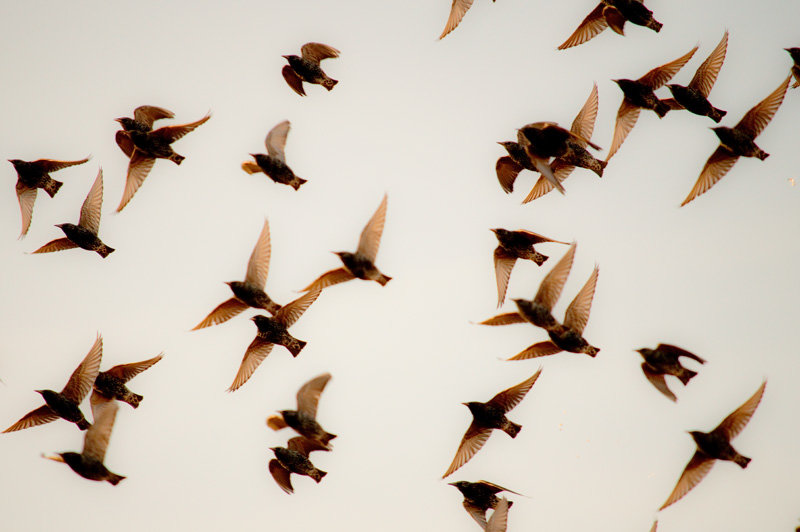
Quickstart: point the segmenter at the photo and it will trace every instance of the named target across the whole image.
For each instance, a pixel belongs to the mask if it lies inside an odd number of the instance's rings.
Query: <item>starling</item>
[[[794,85],[793,83],[792,88],[796,88],[800,86],[800,48],[795,47],[793,48],[785,48],[784,50],[788,52],[791,56],[794,63],[791,68],[791,73],[795,80]]]
[[[116,119],[124,129],[117,132],[115,138],[118,145],[127,157],[131,157],[135,147],[128,132],[131,131],[148,132],[152,130],[153,122],[160,119],[170,118],[174,118],[174,113],[168,110],[159,107],[146,105],[138,107],[134,110],[134,118],[124,117]]]
[[[79,405],[91,389],[99,371],[102,354],[102,337],[98,334],[97,338],[90,350],[81,363],[73,372],[64,388],[59,392],[48,390],[36,390],[44,399],[46,404],[30,412],[3,432],[11,432],[51,422],[59,418],[75,423],[82,430],[88,429],[90,425],[86,420],[80,410]]]
[[[386,194],[378,208],[366,225],[361,234],[357,250],[353,253],[347,252],[336,252],[345,267],[326,272],[301,291],[320,290],[329,286],[357,278],[365,280],[372,280],[378,282],[382,287],[392,279],[380,272],[374,264],[378,250],[384,226],[387,206],[387,197]]]
[[[300,436],[289,439],[288,448],[280,447],[269,448],[274,452],[276,458],[269,461],[268,466],[270,472],[274,479],[282,490],[290,495],[294,492],[291,482],[291,473],[309,476],[318,483],[328,473],[315,467],[308,458],[309,454],[314,451],[329,450],[318,442]]]
[[[637,80],[623,79],[614,80],[623,92],[624,97],[617,114],[612,144],[606,157],[606,163],[616,153],[635,124],[642,108],[654,110],[661,119],[670,109],[669,105],[658,99],[653,92],[662,86],[674,76],[689,60],[699,47],[695,46],[688,53],[673,61],[655,68]]]
[[[306,95],[303,86],[303,82],[321,85],[329,91],[339,82],[327,76],[321,68],[320,63],[323,59],[339,57],[339,50],[321,43],[310,42],[305,44],[301,48],[302,57],[295,55],[283,55],[289,64],[283,67],[282,74],[288,85],[297,93],[302,96]]]
[[[295,175],[290,167],[286,164],[284,150],[290,126],[290,122],[286,120],[273,127],[266,136],[265,143],[268,154],[251,154],[256,162],[248,161],[242,163],[242,169],[249,174],[262,172],[276,183],[290,185],[296,190],[307,181]]]
[[[480,525],[482,529],[486,528],[487,523],[485,517],[486,510],[496,508],[501,499],[495,495],[502,491],[522,495],[518,493],[487,481],[482,480],[477,482],[458,481],[448,484],[456,487],[464,496],[463,505],[465,509],[474,520]],[[508,506],[510,507],[513,503],[509,501]]]
[[[115,399],[125,402],[134,408],[137,408],[143,397],[130,391],[125,385],[125,383],[140,373],[148,369],[162,359],[163,352],[155,357],[147,360],[126,364],[116,365],[109,370],[98,374],[93,386],[95,391],[103,397],[109,399]]]
[[[218,305],[205,319],[191,330],[196,330],[225,322],[239,314],[249,307],[263,309],[274,315],[282,307],[276,303],[264,292],[264,288],[268,273],[271,251],[269,228],[266,218],[261,233],[249,259],[245,280],[226,282],[235,296]]]
[[[20,207],[22,219],[22,228],[19,238],[23,237],[27,234],[32,218],[33,207],[37,196],[37,189],[42,188],[53,198],[63,184],[62,182],[52,179],[49,174],[58,170],[87,162],[90,156],[82,160],[74,161],[63,161],[47,159],[41,159],[33,161],[24,161],[16,159],[9,159],[17,173],[16,193]]]
[[[685,109],[695,114],[708,117],[718,123],[727,112],[713,107],[707,98],[714,85],[726,55],[728,36],[727,30],[718,45],[700,66],[687,87],[675,84],[666,84],[675,99],[665,100],[671,109]]]
[[[117,413],[118,405],[114,400],[105,398],[93,392],[90,398],[94,424],[90,426],[85,435],[82,453],[70,452],[59,453],[54,456],[43,456],[54,461],[65,463],[77,474],[87,479],[97,481],[106,481],[115,486],[126,477],[114,473],[108,470],[103,462]]]
[[[625,22],[649,28],[658,33],[663,25],[654,19],[651,11],[644,6],[642,0],[603,0],[593,9],[570,36],[557,48],[560,50],[579,45],[589,41],[608,27],[618,34],[624,36],[624,26]]]
[[[709,433],[694,431],[689,431],[697,446],[697,450],[687,464],[673,491],[659,510],[663,509],[679,500],[698,484],[710,471],[716,460],[724,460],[733,461],[742,468],[746,468],[751,459],[741,455],[731,446],[730,442],[747,424],[761,401],[766,385],[765,380],[757,391],[743,404],[723,420],[714,430]]]
[[[508,509],[512,504],[504,497],[499,500],[493,513],[489,519],[484,532],[507,532]]]
[[[682,366],[679,357],[688,357],[704,365],[705,360],[692,353],[675,346],[667,344],[659,344],[655,349],[641,348],[636,350],[645,360],[641,366],[645,376],[653,386],[673,402],[678,399],[668,387],[665,380],[665,375],[674,375],[685,385],[698,373]]]
[[[566,244],[566,242],[558,241],[551,239],[530,231],[520,230],[514,231],[498,228],[492,230],[497,238],[498,244],[493,253],[498,295],[498,307],[503,305],[510,275],[517,259],[533,260],[539,267],[549,258],[533,249],[535,244],[547,242]]]
[[[288,426],[306,438],[313,440],[328,448],[330,439],[335,439],[337,435],[326,432],[316,420],[316,412],[320,396],[331,377],[330,373],[325,373],[314,378],[303,385],[297,393],[297,410],[281,410],[278,415],[270,416],[267,420],[267,425],[274,430],[279,430]]]
[[[103,198],[103,174],[101,168],[91,189],[82,205],[78,225],[67,223],[57,225],[67,237],[54,240],[42,246],[32,253],[43,253],[59,251],[79,247],[86,250],[97,252],[103,259],[115,250],[103,243],[98,236]]]
[[[228,391],[233,392],[246,383],[261,363],[268,355],[275,344],[284,345],[295,358],[307,343],[293,337],[288,330],[317,298],[320,292],[319,288],[308,292],[299,298],[280,308],[273,317],[258,315],[251,318],[257,326],[258,331],[255,338],[248,347],[245,353],[236,376]]]
[[[510,388],[499,393],[486,403],[476,402],[463,403],[472,412],[473,420],[462,439],[455,456],[452,462],[442,478],[447,477],[471,459],[481,448],[490,436],[493,429],[501,429],[514,439],[523,426],[512,422],[506,418],[505,414],[516,406],[525,396],[539,377],[543,368],[539,368],[530,378]]]
[[[126,137],[130,140],[130,144],[126,144],[128,140],[123,140],[122,144],[133,145],[128,168],[124,193],[116,212],[119,212],[124,208],[138,190],[154,165],[156,158],[168,159],[179,165],[186,158],[173,151],[171,144],[203,124],[211,117],[209,112],[205,117],[195,122],[179,125],[167,126],[151,131],[128,130],[117,132],[118,144],[120,144],[119,137]],[[129,119],[119,118],[118,122],[122,123]]]
[[[457,27],[466,13],[473,4],[473,0],[453,0],[446,25],[442,33],[439,37],[439,41],[443,38]]]
[[[763,161],[769,156],[755,144],[754,140],[769,123],[782,103],[791,78],[791,74],[769,95],[754,107],[748,111],[734,128],[730,128],[722,126],[712,128],[720,141],[720,145],[712,154],[706,162],[694,186],[681,205],[685,205],[706,192],[728,173],[740,156],[749,157],[756,157]]]

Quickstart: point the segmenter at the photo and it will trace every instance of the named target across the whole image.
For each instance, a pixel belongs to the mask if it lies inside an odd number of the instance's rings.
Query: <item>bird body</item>
[[[720,141],[720,144],[735,156],[754,157],[764,161],[769,155],[756,145],[751,135],[739,129],[722,126],[712,128]]]
[[[636,80],[624,79],[612,80],[618,84],[623,93],[625,98],[636,107],[653,110],[660,117],[665,116],[670,109],[669,105],[658,98],[654,93],[652,88],[647,85]]]
[[[658,33],[663,25],[653,18],[653,12],[644,6],[642,0],[604,0],[604,3],[617,9],[625,20],[633,24],[649,28]]]
[[[302,96],[306,95],[302,82],[321,85],[330,92],[339,81],[329,77],[321,68],[320,61],[329,58],[335,58],[339,56],[339,50],[321,43],[310,42],[305,44],[301,48],[301,56],[293,55],[285,55],[281,56],[289,62],[282,70],[282,74],[285,80],[293,90]]]
[[[295,190],[308,181],[295,175],[285,161],[285,146],[291,123],[287,120],[280,123],[272,128],[268,133],[265,140],[265,145],[269,154],[250,154],[255,159],[255,163],[248,161],[242,163],[243,170],[250,174],[261,172],[277,183],[292,186]]]
[[[691,431],[689,432],[696,444],[698,449],[706,455],[715,459],[730,461],[734,462],[742,468],[746,468],[751,459],[740,454],[733,448],[725,434],[713,431],[709,433],[705,433],[700,431]]]
[[[162,359],[163,355],[160,354],[155,357],[144,361],[125,364],[117,365],[105,372],[100,372],[95,381],[93,387],[95,392],[108,399],[115,399],[125,402],[136,409],[144,396],[132,392],[127,388],[126,383],[135,376],[149,368]]]
[[[62,230],[67,238],[79,247],[86,250],[97,252],[101,257],[105,258],[115,250],[103,243],[97,234],[86,228],[69,223],[55,225]]]
[[[306,344],[306,342],[294,338],[288,331],[288,327],[279,320],[273,317],[257,315],[252,318],[258,329],[258,336],[262,341],[270,343],[285,346],[291,353],[295,358]]]
[[[82,454],[74,452],[66,452],[62,453],[58,453],[64,463],[66,463],[74,472],[87,479],[97,481],[106,481],[113,485],[117,485],[122,480],[127,477],[109,471],[103,462],[91,457],[87,457]]]
[[[481,480],[482,481],[474,482],[461,481],[449,483],[460,491],[464,498],[463,503],[464,508],[469,514],[484,530],[487,524],[485,516],[487,510],[496,508],[501,499],[495,494],[505,491],[519,495],[519,493],[509,490],[493,483]],[[514,503],[509,501],[507,507],[511,507]]]
[[[235,297],[250,307],[255,308],[264,309],[274,315],[282,306],[276,303],[265,293],[263,289],[251,283],[239,281],[227,282]]]
[[[186,157],[176,153],[172,148],[170,140],[166,139],[159,135],[153,135],[148,131],[130,130],[129,135],[135,147],[146,156],[154,158],[159,158],[168,159],[179,166]]]
[[[715,108],[706,97],[699,90],[675,84],[668,84],[667,86],[676,102],[683,108],[695,114],[703,116],[707,116],[718,123],[728,112]]]
[[[561,350],[574,353],[584,353],[594,358],[600,349],[590,345],[580,332],[568,327],[561,326],[561,327],[552,328],[548,330],[548,334],[552,342]]]
[[[306,438],[315,441],[328,448],[330,440],[336,438],[336,434],[327,433],[316,420],[316,412],[320,396],[331,377],[330,373],[325,373],[310,380],[301,387],[296,396],[297,404],[297,410],[281,410],[278,416],[272,416],[267,419],[267,425],[274,430],[279,430],[288,426]]]
[[[90,426],[76,402],[66,397],[61,393],[51,390],[46,389],[44,390],[36,390],[42,397],[49,408],[59,417],[65,420],[76,424],[80,430],[87,430]]]
[[[345,252],[335,252],[340,258],[346,270],[355,277],[364,280],[371,280],[377,282],[382,286],[386,285],[392,278],[380,272],[373,262],[366,257],[357,253]]]
[[[489,402],[485,403],[477,402],[468,402],[463,404],[468,407],[473,417],[473,422],[480,427],[494,429],[500,429],[512,438],[515,438],[523,426],[509,421],[505,415],[505,410],[500,406],[496,406]]]
[[[641,366],[646,377],[660,392],[673,401],[677,400],[676,396],[669,389],[666,384],[665,375],[671,375],[676,377],[685,385],[698,373],[685,367],[680,363],[680,357],[692,358],[701,364],[706,363],[703,359],[694,354],[675,346],[667,344],[659,344],[655,349],[641,348],[636,351],[645,359]]]
[[[280,413],[286,425],[293,429],[304,437],[317,441],[327,446],[331,439],[337,438],[337,435],[326,432],[318,422],[314,418],[309,416],[302,412],[291,410],[282,410]]]
[[[271,447],[276,459],[269,460],[268,469],[276,482],[282,490],[289,494],[293,493],[293,487],[291,483],[291,473],[312,477],[318,484],[327,473],[315,467],[309,458],[309,454],[314,451],[329,450],[318,442],[300,436],[289,439],[286,447]]]

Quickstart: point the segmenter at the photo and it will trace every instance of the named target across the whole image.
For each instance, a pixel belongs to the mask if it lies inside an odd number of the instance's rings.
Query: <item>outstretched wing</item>
[[[701,64],[688,86],[701,92],[707,98],[711,91],[716,81],[718,74],[725,59],[727,49],[728,37],[728,31],[726,30],[721,40],[705,61]]]
[[[755,138],[767,126],[782,103],[790,81],[792,76],[790,74],[776,89],[763,100],[750,110],[748,111],[735,128],[748,134],[751,138]]]
[[[542,371],[541,366],[531,377],[516,385],[495,395],[487,404],[500,408],[507,412],[514,408],[525,396],[538,379]]]
[[[440,40],[457,27],[461,21],[463,17],[473,4],[473,0],[453,0],[447,22],[443,31],[439,37]]]
[[[721,178],[725,176],[739,158],[739,156],[734,154],[721,144],[712,154],[705,164],[695,184],[690,192],[680,205],[685,205],[706,192],[716,184]]]
[[[81,402],[92,388],[98,373],[101,361],[103,345],[102,337],[99,333],[94,343],[87,354],[78,367],[74,370],[67,383],[61,392],[66,398],[77,404]]]
[[[260,235],[248,261],[248,266],[245,278],[245,282],[249,283],[262,288],[264,287],[267,279],[271,254],[271,246],[268,220],[265,219]]]
[[[273,157],[285,162],[285,155],[284,150],[290,128],[290,122],[285,120],[272,128],[268,133],[265,139],[265,144],[268,154]]]
[[[37,196],[37,188],[30,188],[18,181],[16,185],[16,191],[21,212],[22,226],[21,232],[19,238],[24,237],[27,233],[31,224],[33,207]]]
[[[585,284],[573,300],[567,309],[565,315],[564,325],[577,332],[582,333],[588,321],[589,317],[599,271],[598,266],[595,266],[594,270]]]
[[[603,14],[604,3],[601,2],[590,12],[571,35],[558,48],[559,50],[564,49],[582,44],[593,38],[609,26]]]
[[[163,358],[163,353],[158,354],[160,355],[147,360],[132,363],[117,365],[105,372],[126,382],[128,381],[140,373],[148,369]]]
[[[637,80],[654,90],[659,88],[669,81],[691,58],[698,48],[697,45],[687,53],[675,60],[655,68]]]
[[[762,384],[750,398],[721,422],[719,426],[714,429],[714,432],[723,433],[729,440],[737,436],[748,423],[758,406],[762,398],[766,384],[766,380]]]
[[[139,150],[134,150],[129,162],[124,192],[116,212],[119,212],[127,205],[150,172],[155,162],[155,158],[145,155]]]
[[[473,457],[482,447],[488,439],[491,434],[492,429],[478,427],[473,420],[468,428],[459,445],[459,447],[452,462],[445,473],[442,478],[445,478],[461,467]]]
[[[686,466],[673,491],[659,510],[662,510],[680,499],[684,496],[700,482],[708,473],[716,460],[697,450]]]
[[[552,310],[559,297],[570,272],[572,265],[577,244],[573,242],[566,253],[546,276],[541,283],[536,295],[533,301],[548,309]]]
[[[297,393],[297,408],[299,412],[311,418],[315,418],[318,404],[321,395],[331,377],[331,373],[325,373],[312,379],[303,385]]]
[[[79,225],[87,229],[96,235],[98,235],[101,216],[101,210],[103,198],[103,175],[102,168],[100,168],[95,181],[86,198],[82,206],[79,221]]]
[[[325,59],[339,57],[340,51],[330,46],[320,43],[310,42],[305,44],[301,48],[301,54],[303,58],[312,61],[318,62]]]
[[[203,124],[212,117],[209,111],[204,117],[197,121],[185,124],[163,127],[151,132],[150,134],[168,143],[171,143],[176,141]]]
[[[378,208],[362,231],[356,252],[374,264],[380,243],[386,216],[388,195],[384,195],[383,199]]]

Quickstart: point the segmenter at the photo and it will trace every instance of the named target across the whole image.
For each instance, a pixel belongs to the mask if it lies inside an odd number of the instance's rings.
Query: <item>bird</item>
[[[547,242],[564,244],[568,242],[554,240],[534,232],[523,230],[510,231],[502,228],[491,229],[495,234],[498,244],[493,253],[498,295],[498,308],[503,304],[511,272],[517,259],[531,260],[540,266],[549,258],[536,251],[533,245]]]
[[[129,159],[132,155],[135,146],[128,132],[133,131],[147,132],[152,130],[153,123],[157,120],[169,118],[174,118],[174,113],[170,111],[156,106],[145,105],[137,107],[134,111],[134,118],[124,117],[116,119],[124,129],[116,132],[115,141]]]
[[[295,358],[307,343],[293,337],[288,330],[317,298],[321,292],[317,288],[306,293],[297,299],[280,308],[273,317],[258,315],[254,316],[250,319],[256,324],[258,331],[255,338],[248,347],[244,355],[235,379],[227,391],[232,392],[236,390],[246,383],[261,363],[268,355],[275,344],[283,345]]]
[[[342,262],[344,267],[326,272],[306,287],[302,291],[320,290],[326,287],[357,278],[364,280],[372,280],[384,286],[392,279],[380,272],[374,264],[380,243],[385,221],[388,198],[385,194],[378,208],[366,225],[360,236],[359,243],[355,253],[345,252],[335,252]]]
[[[76,248],[77,247],[98,253],[103,259],[116,250],[102,242],[98,236],[103,198],[103,172],[100,168],[94,183],[82,205],[78,225],[67,223],[55,225],[65,233],[66,237],[53,240],[42,246],[33,252],[35,254],[52,252]]]
[[[249,174],[259,173],[260,172],[265,174],[276,183],[288,185],[297,190],[308,181],[295,175],[291,169],[286,163],[284,150],[291,123],[286,119],[272,128],[266,136],[265,143],[268,154],[251,154],[255,161],[246,161],[242,163],[242,169]]]
[[[476,402],[461,403],[467,406],[472,414],[473,419],[459,445],[458,449],[452,462],[442,478],[447,477],[466,463],[480,450],[490,436],[493,429],[501,429],[514,439],[523,427],[507,419],[505,414],[514,408],[525,396],[540,376],[542,370],[541,366],[530,378],[512,387],[497,394],[486,403]]]
[[[727,417],[714,429],[708,433],[693,431],[689,432],[697,446],[697,450],[687,464],[673,491],[659,510],[662,510],[679,500],[698,484],[706,476],[713,466],[716,460],[722,460],[733,461],[743,469],[747,467],[751,459],[740,454],[733,448],[730,442],[748,423],[762,399],[766,384],[766,379],[752,396]]]
[[[763,161],[769,154],[765,152],[755,144],[754,140],[770,122],[782,103],[792,75],[788,76],[773,92],[746,113],[742,119],[732,128],[721,126],[712,128],[720,141],[719,145],[706,162],[699,176],[692,189],[681,204],[682,207],[709,190],[731,169],[739,157],[756,157]]]
[[[270,235],[268,221],[265,219],[261,232],[249,259],[244,281],[236,281],[226,282],[234,295],[216,307],[196,326],[191,330],[196,330],[225,322],[239,314],[249,307],[263,309],[274,315],[281,307],[264,292],[264,288],[268,274],[271,251]]]
[[[281,56],[289,63],[283,67],[282,74],[288,85],[301,96],[306,95],[302,82],[321,85],[330,92],[339,81],[328,77],[321,68],[320,63],[323,59],[339,57],[340,51],[330,46],[320,43],[310,42],[301,46],[301,56],[293,55],[285,55]]]
[[[102,336],[98,334],[96,340],[87,354],[72,374],[61,392],[56,392],[52,390],[36,390],[43,398],[46,404],[28,413],[4,431],[6,433],[20,430],[48,423],[61,418],[76,424],[80,430],[87,430],[90,425],[80,410],[79,405],[91,389],[99,371],[102,354]]]
[[[120,131],[116,134],[120,145],[119,137],[127,137],[133,146],[131,152],[123,195],[116,212],[120,212],[129,202],[143,183],[158,158],[168,159],[179,165],[186,158],[173,151],[171,144],[178,140],[210,119],[212,114],[208,113],[202,118],[194,122],[178,125],[166,126],[150,131],[141,131],[136,129]],[[128,119],[123,118],[115,119],[121,124]],[[123,144],[129,142],[124,139]]]
[[[67,161],[48,159],[40,159],[33,161],[24,161],[17,159],[9,159],[16,171],[18,177],[15,188],[20,207],[22,222],[22,227],[19,238],[23,238],[27,233],[31,223],[34,204],[37,196],[37,189],[42,188],[52,199],[64,183],[51,178],[50,173],[72,166],[78,165],[88,162],[90,156],[80,160],[72,161]]]
[[[492,515],[489,519],[484,532],[506,532],[507,530],[508,510],[511,504],[504,496],[499,501]]]
[[[291,481],[291,473],[312,477],[318,484],[327,473],[315,467],[309,459],[309,454],[314,451],[329,450],[316,441],[299,436],[290,439],[285,447],[270,447],[276,458],[269,461],[268,468],[275,481],[284,492],[292,494],[294,490]]]
[[[791,68],[791,73],[794,78],[795,82],[793,83],[792,88],[800,87],[800,48],[795,47],[791,48],[785,48],[784,50],[790,54],[793,61],[793,64]]]
[[[463,505],[468,514],[480,525],[482,529],[485,529],[487,524],[485,514],[488,509],[495,509],[500,501],[496,494],[503,491],[520,495],[521,494],[484,480],[476,482],[461,481],[449,483],[449,485],[456,487],[464,496]],[[508,507],[512,506],[513,502],[508,502]]]
[[[119,400],[124,402],[137,409],[144,396],[132,392],[125,385],[128,381],[140,373],[148,369],[163,358],[163,352],[155,357],[143,361],[117,365],[105,372],[99,372],[93,386],[94,392],[105,398]]]
[[[685,109],[695,114],[708,117],[718,123],[728,112],[714,107],[708,100],[708,96],[714,85],[725,58],[729,34],[727,30],[719,43],[704,62],[700,66],[687,87],[676,84],[666,84],[673,96],[673,99],[664,100],[672,109]]]
[[[669,105],[658,99],[653,92],[669,81],[691,58],[699,47],[695,45],[689,52],[675,60],[655,68],[637,80],[623,79],[612,80],[620,87],[624,95],[623,99],[617,114],[611,147],[606,157],[606,163],[616,153],[635,124],[642,108],[654,110],[661,119],[670,109]]]
[[[705,360],[690,352],[678,347],[668,344],[658,344],[655,349],[643,348],[635,350],[643,357],[644,361],[641,365],[644,375],[653,386],[673,402],[677,401],[676,397],[666,384],[665,375],[672,375],[678,378],[685,385],[698,373],[685,367],[680,364],[680,357],[688,357],[704,365]]]
[[[458,26],[466,13],[473,4],[473,0],[453,0],[447,22],[443,31],[438,39],[441,40]],[[494,4],[496,0],[492,0]]]
[[[267,425],[274,430],[280,430],[288,426],[304,437],[318,442],[327,448],[330,441],[337,435],[326,432],[316,420],[316,412],[320,396],[331,377],[331,373],[325,373],[310,380],[301,387],[296,395],[297,405],[297,410],[285,410],[279,411],[279,415],[273,415],[267,418]]]
[[[107,399],[96,393],[92,393],[90,399],[94,422],[88,429],[84,437],[84,445],[81,453],[71,452],[58,453],[52,456],[44,455],[44,458],[59,462],[65,463],[76,473],[84,478],[95,481],[106,481],[115,486],[126,477],[109,471],[103,463],[118,409],[118,404],[113,399]]]
[[[560,50],[583,44],[596,36],[608,27],[618,34],[624,36],[624,24],[628,22],[649,28],[658,33],[663,25],[654,19],[651,11],[644,6],[642,0],[603,0],[588,14],[572,34],[557,48]]]

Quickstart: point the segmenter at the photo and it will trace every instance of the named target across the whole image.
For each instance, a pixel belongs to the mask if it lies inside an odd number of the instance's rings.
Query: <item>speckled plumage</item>
[[[289,62],[282,70],[282,75],[289,86],[297,93],[302,96],[306,95],[302,82],[321,85],[330,92],[339,81],[328,77],[321,67],[319,62],[325,59],[338,57],[340,52],[333,47],[320,43],[309,42],[301,46],[301,56],[293,55],[285,55],[281,56]]]

